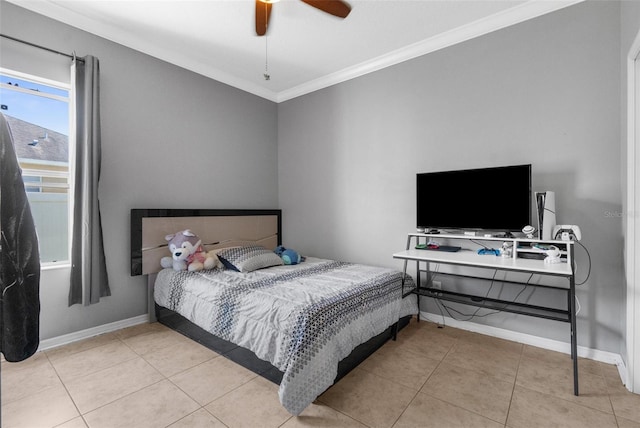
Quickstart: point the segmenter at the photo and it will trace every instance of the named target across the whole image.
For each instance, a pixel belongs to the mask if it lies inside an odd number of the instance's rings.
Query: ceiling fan
[[[345,2],[341,0],[300,0],[307,4],[322,11],[341,18],[347,17],[351,10],[351,7]],[[273,4],[279,0],[255,0],[255,17],[256,33],[258,36],[262,36],[266,34],[268,28],[271,9]]]

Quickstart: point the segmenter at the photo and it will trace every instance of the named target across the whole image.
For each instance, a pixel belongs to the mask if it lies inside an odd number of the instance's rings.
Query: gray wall
[[[103,155],[100,195],[107,265],[112,295],[91,307],[67,306],[69,269],[43,270],[41,282],[41,338],[46,339],[142,315],[147,312],[146,285],[144,277],[130,277],[129,213],[131,208],[276,208],[278,203],[277,162],[277,106],[273,103],[36,14],[0,1],[0,25],[2,33],[64,52],[76,52],[80,57],[89,54],[99,57],[101,70],[102,151]],[[14,55],[30,57],[26,64],[33,64],[33,57],[39,57],[42,64],[48,64],[44,56],[57,65],[69,60],[0,38],[0,67],[18,63]]]
[[[579,224],[593,264],[589,281],[579,288],[578,342],[581,346],[619,353],[623,336],[624,288],[622,262],[620,116],[620,5],[616,2],[586,2],[278,105],[279,200],[283,215],[285,244],[307,254],[401,268],[401,263],[392,259],[391,254],[405,247],[406,233],[415,229],[415,174],[421,172],[527,163],[533,164],[533,189],[556,191],[558,223]],[[567,342],[569,337],[567,324],[508,314],[498,314],[473,321]],[[584,250],[578,249],[578,281],[586,277],[588,261]],[[542,300],[552,304],[553,297],[536,292]],[[440,313],[432,305],[429,312]]]

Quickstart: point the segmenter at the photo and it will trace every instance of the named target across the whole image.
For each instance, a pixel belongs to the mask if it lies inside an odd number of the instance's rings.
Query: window
[[[41,264],[68,262],[69,256],[69,85],[6,70],[0,68],[0,96],[1,112],[5,117],[10,126],[19,163],[22,169],[23,179],[39,239]]]

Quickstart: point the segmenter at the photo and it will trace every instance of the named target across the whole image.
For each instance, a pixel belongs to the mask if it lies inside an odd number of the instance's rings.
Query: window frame
[[[67,240],[67,255],[66,260],[40,262],[42,270],[71,267],[72,221],[72,204],[73,200],[72,193],[73,187],[72,164],[72,152],[75,146],[72,127],[73,122],[72,117],[73,106],[72,101],[72,83],[66,83],[6,68],[0,66],[0,74],[5,76],[30,82],[35,84],[47,86],[68,92],[66,97],[60,95],[43,92],[35,92],[28,88],[18,87],[0,82],[0,86],[4,89],[64,102],[67,104],[69,128],[68,133],[69,157],[67,161],[67,170],[66,174],[54,170],[48,171],[43,175],[39,170],[36,175],[35,170],[22,167],[22,162],[19,161],[23,176],[34,177],[40,177],[40,184],[25,183],[25,188],[39,187],[38,193],[44,188],[65,188],[67,192],[67,223],[68,227]],[[66,178],[66,184],[47,182],[41,178],[51,178],[55,180]],[[62,162],[50,162],[57,166],[61,166]]]

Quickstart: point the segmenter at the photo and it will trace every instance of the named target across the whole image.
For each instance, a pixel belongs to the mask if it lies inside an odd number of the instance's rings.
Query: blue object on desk
[[[477,253],[481,255],[493,255],[497,256],[500,255],[500,250],[498,249],[484,248],[482,248],[478,250]]]

